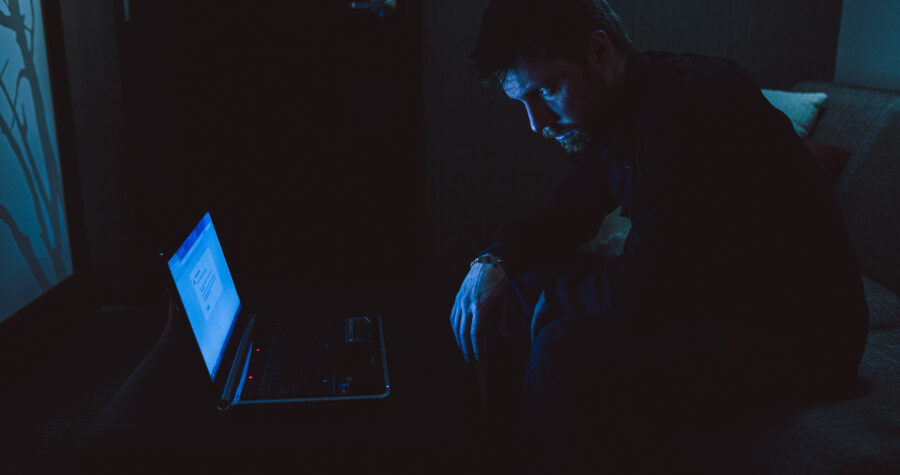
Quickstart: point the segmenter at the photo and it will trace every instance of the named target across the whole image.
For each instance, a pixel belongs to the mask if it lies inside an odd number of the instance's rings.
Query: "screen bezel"
[[[62,345],[99,314],[99,305],[91,282],[83,213],[83,205],[75,140],[74,126],[59,0],[40,0],[50,79],[51,101],[53,106],[69,240],[72,256],[72,274],[12,315],[0,322],[0,360],[14,362],[11,371],[18,375],[31,372],[50,355],[52,350]]]

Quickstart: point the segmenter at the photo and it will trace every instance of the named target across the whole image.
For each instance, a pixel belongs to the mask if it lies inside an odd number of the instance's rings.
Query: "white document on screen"
[[[223,287],[210,250],[207,249],[194,267],[191,273],[191,280],[193,288],[197,296],[203,316],[205,321],[208,321],[209,317],[215,306],[222,292]]]

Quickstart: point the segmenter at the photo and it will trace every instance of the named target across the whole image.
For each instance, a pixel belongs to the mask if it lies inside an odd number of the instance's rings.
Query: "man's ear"
[[[607,68],[606,64],[608,64],[609,58],[612,52],[612,47],[609,38],[604,30],[598,29],[593,31],[590,37],[586,54],[587,64],[590,71],[595,74],[598,74]]]

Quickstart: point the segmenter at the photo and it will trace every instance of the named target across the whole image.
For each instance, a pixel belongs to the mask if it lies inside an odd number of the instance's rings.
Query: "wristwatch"
[[[489,254],[486,254],[479,256],[472,260],[469,265],[470,270],[476,263],[487,264],[497,264],[502,266],[504,260],[497,256]]]

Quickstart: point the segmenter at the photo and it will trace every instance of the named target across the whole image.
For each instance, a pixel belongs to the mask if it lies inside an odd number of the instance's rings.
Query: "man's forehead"
[[[559,73],[559,60],[552,61],[532,59],[519,59],[504,74],[501,83],[501,87],[508,96],[513,99],[520,99],[540,84],[550,79]]]

